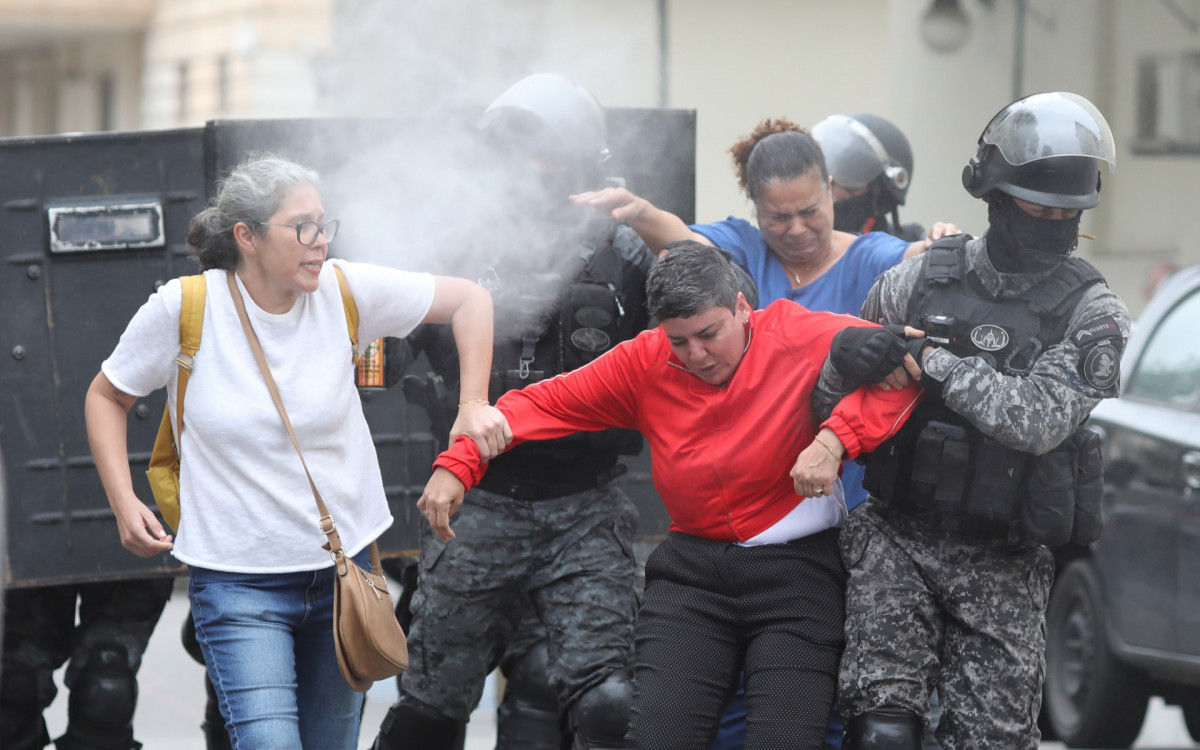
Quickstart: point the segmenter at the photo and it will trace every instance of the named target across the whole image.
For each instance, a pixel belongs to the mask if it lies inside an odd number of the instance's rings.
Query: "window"
[[[83,252],[160,247],[164,246],[162,205],[157,201],[140,202],[99,202],[95,204],[67,206],[52,206],[47,208],[51,250],[56,253]]]
[[[1200,290],[1196,290],[1182,300],[1160,320],[1141,356],[1126,392],[1129,396],[1163,404],[1172,408],[1200,413]]]

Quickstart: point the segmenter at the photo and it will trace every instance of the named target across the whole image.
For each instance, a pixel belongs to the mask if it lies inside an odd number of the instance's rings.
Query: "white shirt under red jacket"
[[[853,316],[811,311],[789,300],[781,300],[751,314],[748,346],[733,376],[721,387],[709,385],[691,373],[673,353],[660,327],[621,344],[583,368],[505,394],[497,403],[513,430],[514,443],[615,427],[637,430],[645,436],[651,451],[653,480],[671,518],[671,530],[718,541],[744,542],[758,538],[777,524],[786,523],[792,539],[839,525],[845,514],[844,502],[837,496],[805,497],[796,494],[789,474],[799,453],[810,444],[820,427],[830,427],[845,446],[847,459],[872,450],[898,430],[924,392],[917,386],[887,391],[869,385],[847,396],[822,425],[815,424],[809,399],[835,334],[847,326],[873,326]],[[461,435],[433,464],[453,472],[469,489],[487,471],[472,440]]]

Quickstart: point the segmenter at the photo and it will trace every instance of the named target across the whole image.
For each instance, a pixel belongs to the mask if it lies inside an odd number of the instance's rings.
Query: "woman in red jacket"
[[[708,747],[722,706],[745,668],[749,747],[820,747],[833,699],[843,640],[843,569],[837,546],[837,530],[846,514],[838,476],[841,460],[875,448],[899,428],[920,396],[916,386],[892,389],[869,386],[847,396],[821,425],[814,418],[809,401],[834,336],[845,327],[869,325],[851,316],[812,312],[786,299],[754,312],[740,293],[728,261],[714,247],[681,242],[653,269],[647,282],[648,307],[661,326],[623,343],[584,368],[506,394],[498,403],[518,442],[617,427],[641,431],[651,448],[654,483],[671,517],[670,532],[646,563],[646,594],[636,623],[636,689],[628,740],[637,749]],[[441,457],[418,505],[442,541],[453,539],[450,517],[487,468],[472,441],[459,439]]]

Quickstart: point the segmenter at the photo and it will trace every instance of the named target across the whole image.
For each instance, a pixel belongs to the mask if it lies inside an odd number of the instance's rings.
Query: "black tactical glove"
[[[908,353],[912,355],[918,366],[922,366],[922,355],[924,350],[928,347],[932,347],[936,346],[932,341],[924,337],[906,339],[906,346]],[[898,328],[898,326],[888,326],[888,328]]]
[[[852,327],[841,330],[834,338],[831,347],[830,356],[832,363],[842,377],[847,391],[855,389],[864,384],[879,384],[895,369],[902,366],[909,349],[903,326],[890,325],[883,327]]]

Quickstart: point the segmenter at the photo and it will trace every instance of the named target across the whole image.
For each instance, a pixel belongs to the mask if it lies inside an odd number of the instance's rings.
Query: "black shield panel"
[[[104,357],[112,350],[131,315],[164,280],[196,269],[181,253],[188,221],[203,205],[204,191],[201,130],[190,130],[6,140],[0,143],[0,238],[0,322],[0,435],[8,481],[8,563],[4,579],[9,586],[117,578],[177,571],[179,565],[166,554],[144,561],[123,549],[89,452],[83,416],[83,398]],[[148,500],[151,496],[143,476],[165,399],[161,393],[137,403],[128,420],[131,467],[138,495]]]

